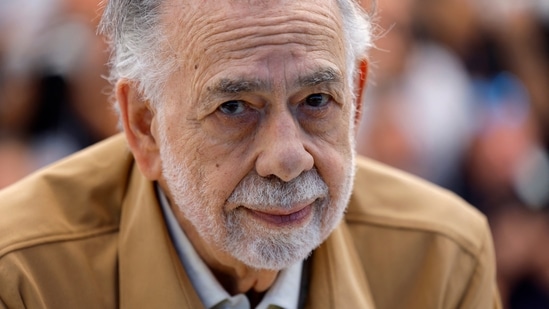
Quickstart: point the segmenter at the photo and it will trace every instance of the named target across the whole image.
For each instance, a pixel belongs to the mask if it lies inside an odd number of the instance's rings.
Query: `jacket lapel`
[[[322,245],[314,251],[312,258],[312,264],[309,295],[307,304],[307,308],[324,308],[328,309],[347,308],[375,309],[368,282],[359,260],[346,224],[342,222]]]
[[[153,183],[147,180],[134,165],[123,204],[119,241],[119,260],[120,308],[204,308],[183,269],[166,228],[161,210],[155,195]]]

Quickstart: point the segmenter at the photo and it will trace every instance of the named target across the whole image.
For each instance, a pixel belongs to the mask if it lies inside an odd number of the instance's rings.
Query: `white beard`
[[[346,168],[344,181],[333,192],[338,195],[335,200],[329,193],[328,188],[315,169],[303,173],[291,181],[286,183],[274,177],[264,178],[252,172],[239,183],[227,201],[220,201],[216,196],[216,189],[211,187],[205,182],[203,172],[192,160],[176,151],[165,136],[163,128],[160,128],[160,151],[163,175],[172,195],[173,201],[184,216],[194,227],[204,241],[229,254],[246,265],[258,269],[281,270],[305,258],[326,239],[342,218],[350,197],[354,175],[354,153],[351,149],[350,162]],[[256,222],[242,206],[228,212],[224,212],[224,204],[229,203],[239,205],[252,205],[257,210],[289,207],[299,202],[315,199],[310,220],[300,227],[286,228],[272,228]]]

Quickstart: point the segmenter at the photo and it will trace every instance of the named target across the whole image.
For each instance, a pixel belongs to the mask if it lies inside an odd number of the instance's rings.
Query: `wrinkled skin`
[[[342,40],[341,18],[335,1],[202,1],[198,4],[183,4],[167,0],[165,20],[169,49],[168,57],[176,57],[180,66],[166,86],[168,90],[160,108],[141,98],[131,81],[121,80],[117,86],[117,98],[120,103],[125,131],[132,151],[141,170],[149,179],[158,181],[168,198],[182,228],[199,254],[229,292],[264,291],[273,283],[279,270],[303,259],[328,236],[340,219],[349,199],[353,175],[353,120],[357,111],[353,104]],[[283,186],[302,182],[311,173],[319,176],[306,195],[303,186],[284,203],[275,203],[261,194],[271,184],[281,190]],[[254,199],[240,197],[242,192],[253,192],[250,179],[255,179],[257,193]],[[271,246],[258,255],[258,248],[264,248],[266,238]],[[256,247],[238,246],[259,241]],[[284,261],[270,267],[273,261],[280,259]]]

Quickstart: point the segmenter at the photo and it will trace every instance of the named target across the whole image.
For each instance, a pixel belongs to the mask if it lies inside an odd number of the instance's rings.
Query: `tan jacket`
[[[138,170],[122,136],[117,136],[41,171],[0,193],[0,308],[203,308],[172,246],[152,184]],[[344,221],[312,255],[311,278],[306,308],[376,308],[380,309],[477,308],[500,308],[495,282],[494,258],[491,238],[485,218],[472,208],[451,194],[403,173],[364,159],[360,159],[353,196]]]

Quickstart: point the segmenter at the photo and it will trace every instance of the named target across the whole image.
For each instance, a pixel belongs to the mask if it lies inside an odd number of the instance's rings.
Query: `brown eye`
[[[316,93],[318,94],[313,94],[308,96],[305,100],[305,104],[311,107],[321,107],[325,106],[329,101],[330,103],[331,98],[329,95],[320,93]]]
[[[243,101],[233,100],[234,101],[229,101],[222,104],[218,107],[218,110],[224,114],[229,115],[238,115],[244,112],[246,109],[245,103]]]

